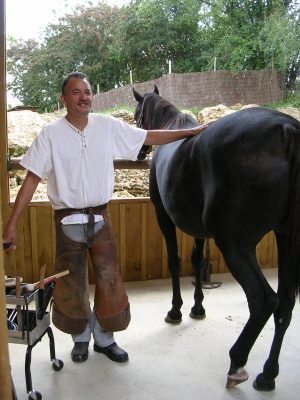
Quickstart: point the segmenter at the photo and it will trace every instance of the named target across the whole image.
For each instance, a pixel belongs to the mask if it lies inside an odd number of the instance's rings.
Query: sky
[[[26,40],[32,38],[39,40],[44,29],[49,23],[54,22],[60,17],[72,11],[76,5],[83,5],[88,6],[97,4],[100,0],[15,0],[6,0],[6,36],[13,36],[16,38]],[[112,6],[114,5],[121,6],[129,2],[128,0],[104,0],[107,4]],[[21,103],[9,93],[7,95],[7,103],[13,106],[19,104]]]
[[[99,0],[18,0],[6,0],[6,34],[23,39],[33,38],[38,39],[44,27],[46,27],[50,22],[54,22],[61,16],[72,11],[76,5],[82,5],[89,6],[90,4],[95,5],[97,4]],[[106,4],[121,6],[129,2],[125,0],[105,0]],[[53,11],[57,12],[55,17],[55,15]]]

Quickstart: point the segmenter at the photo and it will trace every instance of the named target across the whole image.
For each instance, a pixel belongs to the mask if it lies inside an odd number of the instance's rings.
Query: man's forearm
[[[173,130],[151,130],[147,131],[146,140],[145,138],[144,144],[149,145],[158,145],[170,143],[174,141],[190,137],[197,135],[207,128],[208,125],[202,125],[191,128],[187,129]]]
[[[10,248],[16,249],[17,223],[19,217],[23,212],[30,202],[35,191],[37,186],[41,179],[36,175],[30,172],[29,171],[20,189],[14,204],[10,217],[7,222],[3,231],[3,243],[10,243]]]

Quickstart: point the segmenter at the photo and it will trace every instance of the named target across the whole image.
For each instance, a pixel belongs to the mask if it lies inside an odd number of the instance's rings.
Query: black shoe
[[[123,363],[128,361],[128,354],[125,350],[121,349],[115,342],[110,345],[105,347],[102,347],[96,344],[94,344],[94,351],[105,354],[111,360],[119,363]]]
[[[88,352],[89,342],[75,342],[71,354],[72,361],[77,363],[81,363],[87,360],[88,358]]]

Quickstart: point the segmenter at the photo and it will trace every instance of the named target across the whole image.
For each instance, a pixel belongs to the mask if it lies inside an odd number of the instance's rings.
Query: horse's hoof
[[[227,378],[226,388],[230,389],[235,387],[237,385],[247,380],[249,376],[247,372],[244,368],[239,368],[236,373],[229,375],[228,373]]]
[[[253,383],[253,386],[256,390],[261,391],[267,391],[269,392],[274,390],[275,388],[275,380],[270,381],[265,379],[263,375],[263,373],[262,373],[258,375]]]
[[[182,322],[182,318],[181,317],[176,319],[171,318],[169,315],[167,315],[164,320],[165,320],[165,322],[172,324],[178,324]]]
[[[201,320],[206,318],[206,314],[205,313],[202,315],[197,314],[197,315],[195,314],[191,311],[189,314],[190,317],[192,318]]]

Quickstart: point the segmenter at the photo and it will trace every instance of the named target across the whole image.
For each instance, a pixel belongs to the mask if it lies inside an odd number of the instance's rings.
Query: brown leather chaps
[[[90,311],[88,268],[87,257],[89,253],[93,269],[95,282],[94,305],[95,314],[102,328],[109,333],[126,329],[130,321],[130,307],[121,277],[117,255],[116,244],[108,207],[96,213],[103,216],[105,223],[101,230],[96,233],[93,239],[91,248],[87,248],[87,243],[73,241],[63,232],[61,221],[63,217],[72,213],[67,209],[55,214],[56,232],[56,254],[55,271],[59,272],[67,269],[71,272],[66,276],[57,280],[53,295],[54,302],[52,316],[53,324],[63,332],[71,334],[79,334],[83,332],[88,322]]]

